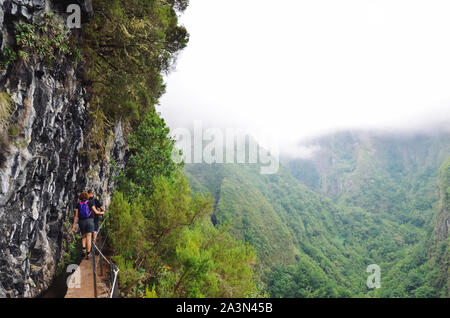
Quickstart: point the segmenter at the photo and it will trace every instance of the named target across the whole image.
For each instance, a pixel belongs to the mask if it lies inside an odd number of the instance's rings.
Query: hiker
[[[103,207],[103,203],[96,198],[93,190],[92,189],[87,192],[89,196],[89,206],[94,212],[94,231],[93,236],[94,244],[96,244],[97,237],[99,229],[99,223],[100,215],[101,215],[105,213],[105,208]]]
[[[94,231],[94,223],[93,216],[90,210],[89,205],[89,196],[87,192],[82,192],[79,196],[79,201],[76,208],[74,218],[73,231],[76,232],[76,225],[78,221],[79,228],[82,235],[82,241],[83,257],[89,258],[91,251],[92,245],[91,247],[92,234]]]

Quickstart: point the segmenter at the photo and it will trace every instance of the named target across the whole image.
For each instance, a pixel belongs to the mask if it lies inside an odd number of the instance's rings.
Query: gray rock
[[[20,11],[21,15],[27,19],[27,20],[31,19],[32,16],[29,11],[27,7],[25,6],[21,6]]]
[[[109,204],[114,185],[113,177],[118,171],[112,171],[109,160],[113,158],[121,168],[125,166],[126,142],[120,122],[116,123],[114,130],[114,137],[110,141],[105,160],[91,165],[82,151],[90,148],[86,141],[86,134],[90,130],[87,91],[72,64],[67,61],[62,61],[51,69],[43,65],[28,65],[19,61],[13,67],[0,75],[0,91],[9,93],[13,101],[13,114],[10,122],[20,126],[20,134],[11,140],[10,148],[7,154],[2,148],[7,160],[0,169],[0,297],[36,297],[48,288],[54,276],[57,265],[61,260],[66,233],[63,226],[65,222],[71,222],[78,192],[92,187],[103,200],[105,205]],[[42,9],[55,6],[51,1],[31,0],[0,1],[3,9],[13,15],[14,19],[30,19]],[[3,10],[0,10],[0,29],[7,33],[12,31],[2,25],[13,21],[3,21]],[[92,14],[92,1],[83,1],[83,8],[87,14]],[[11,14],[4,17],[11,20]],[[66,12],[58,12],[62,17]],[[6,34],[10,39],[14,34]]]

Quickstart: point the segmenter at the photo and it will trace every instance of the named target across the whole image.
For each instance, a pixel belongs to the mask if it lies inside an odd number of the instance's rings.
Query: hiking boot
[[[86,250],[84,247],[82,250],[82,257],[86,257]]]
[[[86,255],[86,259],[89,259],[91,255],[91,252],[87,252]]]

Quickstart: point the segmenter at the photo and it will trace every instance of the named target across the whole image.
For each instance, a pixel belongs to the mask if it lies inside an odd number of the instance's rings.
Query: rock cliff
[[[435,223],[432,249],[433,267],[437,269],[437,274],[435,278],[435,284],[437,287],[439,297],[450,297],[450,270],[449,266],[450,262],[450,193],[450,156],[442,165],[440,171],[440,180],[439,184],[440,192],[440,201],[438,205],[438,211],[434,219]]]
[[[114,166],[119,168],[125,164],[126,145],[121,123],[117,122],[110,137],[105,158],[94,165],[89,162],[84,150],[88,148],[86,136],[90,129],[89,98],[80,67],[64,58],[51,68],[43,63],[17,61],[0,72],[0,93],[3,97],[3,108],[8,107],[10,115],[6,124],[15,130],[7,132],[0,126],[1,137],[0,144],[0,297],[35,297],[47,289],[51,282],[62,256],[66,230],[65,223],[71,221],[77,194],[84,189],[94,188],[107,205],[114,186],[114,176],[116,169],[112,169],[111,158],[116,162]],[[0,0],[0,28],[3,35],[1,46],[2,50],[14,40],[17,23],[32,20],[45,11],[51,11],[63,19],[67,17],[66,6],[73,2],[81,5],[84,20],[93,14],[91,0],[76,1],[22,0]]]

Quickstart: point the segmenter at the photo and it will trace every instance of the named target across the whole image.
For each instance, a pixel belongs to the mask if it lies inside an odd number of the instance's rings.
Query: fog
[[[191,128],[195,120],[202,120],[205,126],[222,128],[237,127],[249,129],[276,139],[282,150],[291,148],[304,138],[344,129],[364,129],[393,131],[428,130],[450,126],[450,40],[450,1],[378,0],[316,0],[312,1],[290,0],[192,0],[190,7],[180,19],[192,35],[189,45],[179,56],[175,70],[167,78],[167,90],[158,109],[173,130],[180,127]]]

